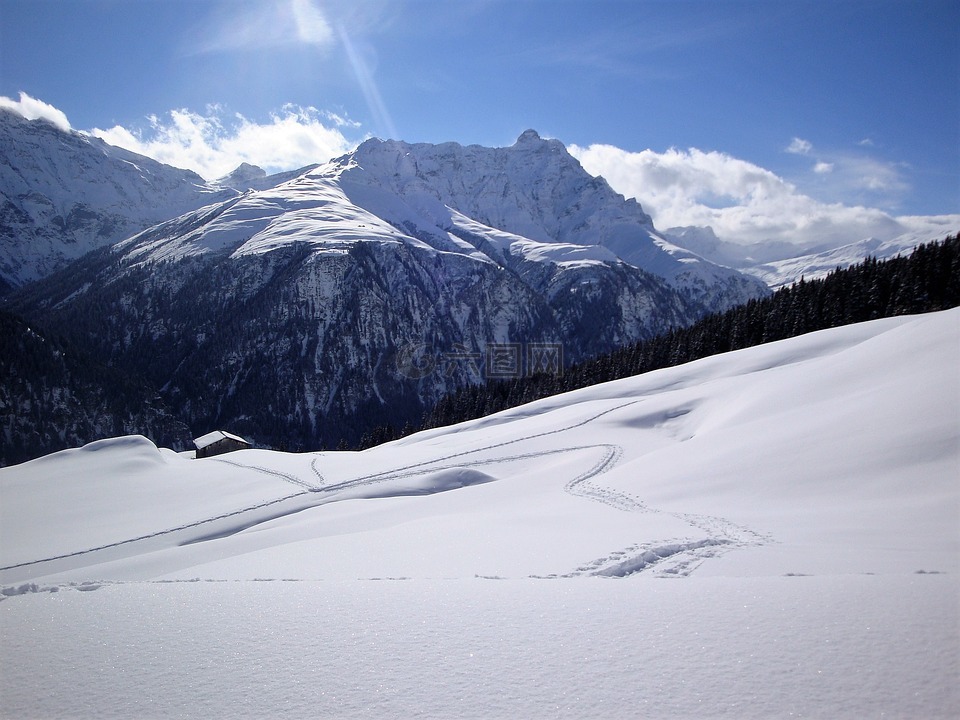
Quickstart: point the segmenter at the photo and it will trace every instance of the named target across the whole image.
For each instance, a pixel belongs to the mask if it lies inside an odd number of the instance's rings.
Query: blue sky
[[[35,100],[62,111],[71,126],[213,177],[241,158],[277,171],[325,159],[372,135],[419,141],[507,146],[528,127],[565,142],[590,171],[604,174],[619,191],[638,197],[660,226],[710,223],[727,235],[771,193],[782,195],[780,205],[765,206],[770,217],[735,240],[777,239],[774,214],[783,211],[809,215],[791,219],[793,228],[815,222],[833,206],[870,210],[864,230],[887,218],[960,212],[960,5],[956,0],[883,1],[821,0],[742,1],[492,0],[232,0],[0,0],[0,94],[8,105]]]

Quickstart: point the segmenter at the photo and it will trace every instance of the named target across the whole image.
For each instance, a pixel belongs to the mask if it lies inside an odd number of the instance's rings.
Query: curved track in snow
[[[186,545],[231,535],[259,524],[332,501],[332,496],[342,491],[449,470],[492,465],[598,450],[599,456],[594,465],[564,483],[563,490],[574,496],[602,503],[625,512],[660,513],[672,516],[704,533],[706,537],[675,539],[654,545],[632,546],[586,564],[562,577],[582,575],[624,576],[656,567],[662,574],[687,575],[705,558],[739,547],[760,544],[763,539],[755,533],[721,518],[685,513],[672,513],[650,508],[632,495],[593,482],[596,478],[617,466],[623,454],[622,446],[608,443],[575,445],[524,453],[488,455],[492,451],[544,437],[563,434],[580,428],[604,416],[639,402],[633,399],[606,409],[571,425],[515,438],[329,484],[317,468],[318,457],[311,460],[310,469],[317,481],[312,483],[294,474],[218,457],[214,461],[277,478],[298,488],[298,492],[184,524],[94,547],[0,567],[2,572],[117,550],[131,550],[133,545],[160,540],[179,533],[187,535],[179,544]],[[210,525],[208,534],[198,535],[189,532]],[[130,552],[121,552],[117,557],[129,556]]]

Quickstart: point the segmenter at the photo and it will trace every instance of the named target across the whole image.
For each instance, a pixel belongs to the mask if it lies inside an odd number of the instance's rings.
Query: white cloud
[[[848,204],[859,204],[882,207],[889,210],[898,207],[902,199],[911,189],[903,174],[906,165],[876,158],[859,151],[854,152],[842,151],[821,153],[812,169],[813,175],[805,180],[810,192],[816,193],[818,197],[836,198]]]
[[[789,146],[784,150],[788,153],[806,155],[812,150],[812,143],[806,140],[794,136]]]
[[[338,127],[361,128],[361,123],[354,121],[347,116],[327,111],[323,111],[323,116],[327,119],[332,122]]]
[[[192,169],[207,179],[215,179],[226,174],[243,162],[261,166],[268,172],[287,170],[325,161],[349,151],[357,144],[347,139],[338,128],[345,126],[356,128],[357,124],[342,117],[322,112],[314,108],[288,105],[264,123],[258,123],[238,114],[230,116],[220,106],[211,106],[202,114],[183,109],[170,111],[167,120],[151,115],[148,129],[142,130],[116,126],[109,129],[93,129],[90,133],[110,143],[177,167]]]
[[[900,169],[897,165],[877,160],[869,157],[842,156],[835,159],[835,164],[842,169],[850,178],[852,184],[856,187],[872,191],[895,192],[903,192],[910,188],[901,176]]]
[[[28,120],[44,119],[65,131],[69,131],[71,127],[66,115],[58,109],[21,91],[19,95],[19,101],[0,95],[0,108],[12,110]]]
[[[815,161],[811,169],[814,176],[805,178],[805,184],[809,191],[822,198],[834,198],[847,204],[882,206],[889,209],[897,206],[902,196],[911,189],[903,177],[903,165],[882,160],[868,154],[873,143],[868,137],[858,141],[856,150],[816,149],[810,141],[794,137],[784,152],[806,156],[815,156]]]
[[[603,176],[616,191],[640,201],[660,229],[685,226],[711,226],[721,239],[744,244],[779,241],[800,245],[840,245],[868,237],[887,239],[904,233],[911,226],[881,210],[864,206],[820,202],[799,191],[796,186],[766,169],[723,153],[672,149],[660,153],[649,150],[630,152],[608,145],[592,145],[586,148],[571,146],[569,150],[591,174]],[[882,165],[868,163],[857,166],[856,182],[874,181],[889,187],[897,182],[896,178],[880,172]],[[843,172],[854,172],[853,163]]]

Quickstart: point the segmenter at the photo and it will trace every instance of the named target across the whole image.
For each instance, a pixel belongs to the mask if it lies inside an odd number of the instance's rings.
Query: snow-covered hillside
[[[251,450],[199,461],[161,449],[140,437],[115,438],[0,470],[0,630],[2,637],[0,711],[6,715],[388,717],[954,717],[960,708],[960,531],[960,310],[837,328],[558,396],[480,420],[418,434],[362,453],[288,454]]]

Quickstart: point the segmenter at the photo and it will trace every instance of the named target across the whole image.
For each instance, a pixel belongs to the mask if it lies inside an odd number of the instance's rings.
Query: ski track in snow
[[[299,492],[233,511],[221,514],[175,527],[99,546],[31,561],[26,561],[8,566],[0,567],[0,571],[4,571],[59,560],[77,557],[97,552],[124,546],[143,541],[153,539],[231,517],[236,517],[249,512],[271,506],[307,494],[304,492]]]
[[[255,465],[249,465],[221,458],[213,458],[214,461],[226,464],[242,469],[246,469],[269,475],[278,477],[309,492],[316,492],[324,488],[315,486],[293,475]],[[311,463],[312,469],[316,472],[315,466]]]
[[[652,544],[633,545],[582,565],[569,573],[530,576],[536,578],[565,578],[589,575],[608,577],[624,577],[649,570],[662,577],[688,576],[706,559],[740,548],[763,544],[771,539],[722,518],[699,514],[667,512],[649,507],[635,496],[597,484],[593,480],[616,466],[624,453],[622,447],[615,444],[588,444],[525,453],[481,457],[470,461],[469,456],[578,429],[608,414],[640,402],[633,400],[606,409],[569,426],[532,434],[432,459],[329,484],[317,468],[318,456],[308,466],[319,481],[315,485],[289,473],[223,458],[211,458],[216,462],[278,478],[300,488],[299,492],[200,520],[136,537],[60,555],[0,567],[4,571],[87,555],[190,530],[217,521],[233,518],[309,495],[320,494],[322,498],[341,491],[442,471],[500,464],[585,451],[602,450],[602,456],[592,467],[565,483],[563,489],[570,495],[605,504],[620,511],[669,515],[705,533],[707,537],[674,539]],[[312,502],[200,537],[188,539],[180,544],[190,544],[225,537],[265,522],[314,507],[317,503]]]

